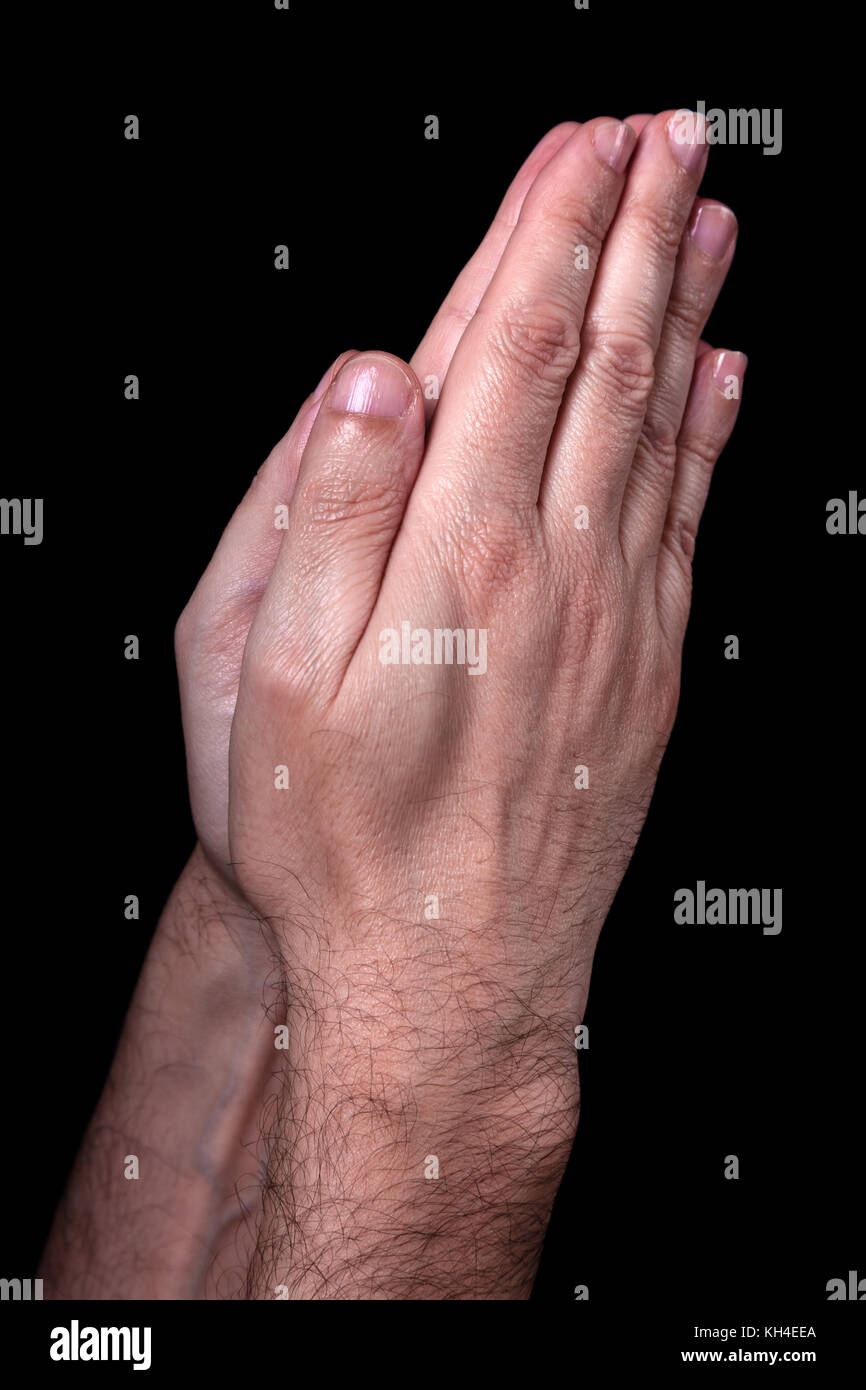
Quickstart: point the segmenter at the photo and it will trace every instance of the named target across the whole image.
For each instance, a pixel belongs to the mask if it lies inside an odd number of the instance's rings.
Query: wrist
[[[236,983],[238,1003],[247,995],[257,997],[260,1005],[264,982],[272,966],[273,952],[267,944],[259,917],[243,896],[210,861],[198,841],[174,886],[157,924],[151,951],[159,956],[192,955],[207,978],[215,980],[221,976]]]

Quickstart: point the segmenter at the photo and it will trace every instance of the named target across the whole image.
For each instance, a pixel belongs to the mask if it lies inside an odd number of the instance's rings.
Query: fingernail
[[[386,357],[360,356],[345,364],[336,377],[329,402],[331,409],[383,417],[401,417],[406,413],[414,395],[414,388],[406,374],[395,362]]]
[[[668,121],[668,137],[670,146],[676,159],[687,172],[695,172],[706,154],[705,121],[703,114],[687,110],[679,110]]]
[[[622,172],[626,166],[635,146],[637,138],[633,130],[626,122],[610,121],[594,128],[593,133],[593,143],[599,157],[617,172]]]
[[[719,389],[730,399],[735,399],[739,398],[742,382],[748,363],[747,355],[741,352],[723,350],[718,353],[714,364],[713,375],[714,380]]]
[[[708,255],[718,260],[722,260],[732,242],[737,229],[737,221],[732,211],[724,205],[716,203],[700,204],[694,212],[690,227],[690,233],[699,248]]]

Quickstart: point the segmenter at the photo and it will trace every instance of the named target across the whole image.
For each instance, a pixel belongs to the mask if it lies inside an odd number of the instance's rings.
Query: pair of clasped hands
[[[54,1234],[48,1270],[62,1287],[108,1297],[115,1267],[144,1271],[125,1285],[147,1296],[341,1298],[525,1298],[578,1122],[579,1086],[573,1035],[583,1016],[595,943],[642,826],[676,709],[696,535],[714,467],[736,420],[746,357],[710,346],[701,335],[733,258],[738,224],[728,207],[697,195],[708,153],[699,116],[671,112],[557,125],[531,153],[409,364],[383,351],[346,351],[333,362],[251,484],[177,625],[176,642],[192,808],[199,841],[157,932],[106,1093]],[[149,1187],[119,1178],[123,1152],[146,1153]],[[382,660],[383,633],[412,632],[410,660]],[[447,633],[452,659],[431,660],[417,634]],[[484,633],[484,670],[456,658]],[[86,1239],[99,1257],[71,1259]]]
[[[329,368],[253,481],[177,626],[177,649],[193,812],[203,855],[274,931],[277,950],[289,969],[312,969],[325,921],[328,950],[378,949],[372,942],[438,925],[456,969],[464,951],[502,964],[504,939],[538,929],[538,958],[520,960],[546,990],[547,955],[600,928],[641,825],[675,712],[695,538],[714,466],[735,422],[746,358],[711,346],[700,335],[735,254],[737,223],[727,206],[696,196],[708,155],[700,116],[670,112],[559,125],[545,136],[518,172],[485,239],[458,278],[409,365],[382,351],[344,352]],[[474,681],[466,664],[382,664],[380,633],[411,628],[486,631],[487,670]],[[444,1003],[433,967],[418,988],[431,1007]],[[439,400],[424,397],[429,381],[443,383]],[[435,897],[440,917],[424,917]]]

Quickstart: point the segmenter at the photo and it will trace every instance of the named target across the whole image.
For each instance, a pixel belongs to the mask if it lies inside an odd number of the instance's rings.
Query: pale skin
[[[178,624],[176,640],[192,806],[200,841],[161,918],[112,1071],[43,1258],[46,1297],[492,1299],[529,1297],[552,1205],[576,1132],[580,1096],[573,1033],[584,1014],[596,939],[641,830],[676,710],[695,538],[714,466],[735,423],[746,359],[700,338],[733,257],[737,223],[729,209],[697,195],[707,151],[671,113],[559,126],[545,137],[518,174],[486,239],[460,276],[409,365],[380,351],[340,356],[255,478]],[[383,664],[381,634],[406,620],[415,628],[486,630],[487,670],[473,677],[465,665]],[[127,1154],[140,1156],[140,1179],[123,1178]],[[422,382],[442,382],[439,400],[425,399]]]

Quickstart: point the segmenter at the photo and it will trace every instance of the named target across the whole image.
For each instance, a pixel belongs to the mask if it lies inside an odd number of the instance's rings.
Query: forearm
[[[334,954],[327,971],[293,987],[282,1081],[269,1115],[270,1148],[260,1238],[249,1280],[251,1297],[303,1299],[508,1299],[529,1297],[556,1192],[564,1172],[577,1127],[579,1087],[570,1013],[516,1008],[513,1000],[457,985],[450,1001],[424,1009],[425,990],[419,983],[404,996],[372,987]]]
[[[96,1298],[419,1299],[528,1297],[552,1205],[573,1142],[578,1110],[577,1070],[569,1035],[572,1006],[562,1008],[561,990],[534,1011],[479,977],[461,988],[447,971],[397,989],[396,950],[381,937],[368,958],[341,946],[309,960],[303,947],[276,958],[249,909],[196,851],[171,895],[154,937],[110,1073],[54,1224],[41,1268],[48,1298]]]
[[[174,889],[157,928],[124,1027],[114,1062],[56,1217],[41,1266],[47,1298],[185,1298],[231,1296],[249,1257],[235,1189],[252,1188],[249,1206],[254,1222],[261,1153],[256,1151],[257,1127],[273,1059],[273,1034],[262,1004],[270,958],[250,910],[209,867],[197,848]]]

